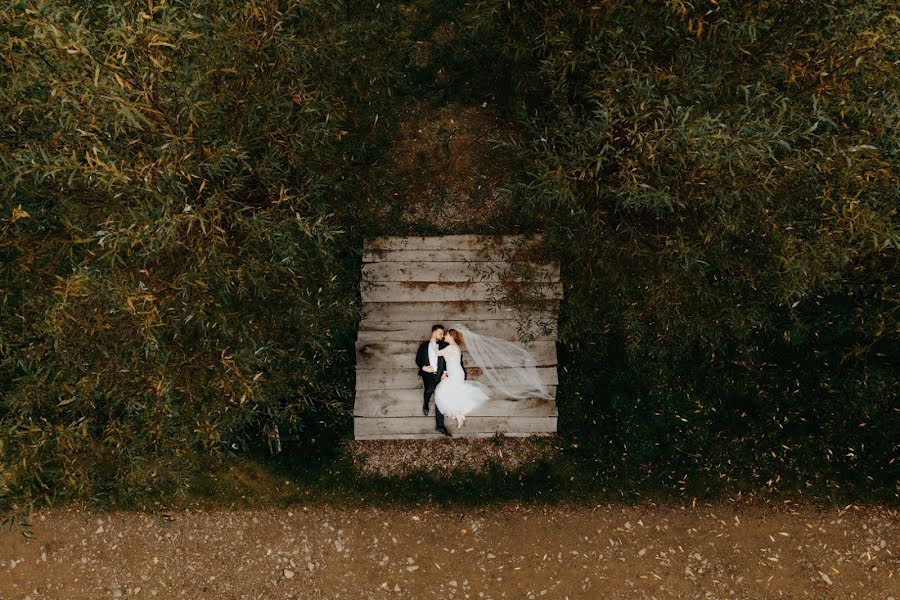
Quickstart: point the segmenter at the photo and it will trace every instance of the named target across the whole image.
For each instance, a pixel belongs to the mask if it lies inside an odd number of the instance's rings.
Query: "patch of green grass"
[[[233,456],[207,465],[208,470],[191,483],[186,494],[162,498],[143,499],[132,506],[118,507],[146,510],[175,510],[183,508],[226,508],[233,509],[292,506],[315,503],[348,508],[371,506],[410,508],[426,505],[465,509],[514,503],[527,505],[564,504],[590,506],[606,502],[654,502],[663,504],[739,500],[764,502],[801,501],[827,505],[838,505],[861,500],[851,488],[823,486],[811,489],[799,481],[785,480],[775,487],[743,480],[724,485],[718,478],[695,473],[686,481],[673,481],[665,475],[642,472],[637,468],[621,469],[625,461],[618,459],[618,469],[607,469],[593,450],[572,444],[561,444],[557,453],[512,471],[505,469],[498,461],[489,461],[482,471],[446,471],[440,468],[416,469],[402,476],[381,476],[364,473],[340,452],[341,444],[350,441],[330,439],[326,443],[286,445],[282,454],[271,457],[264,449],[247,456]]]

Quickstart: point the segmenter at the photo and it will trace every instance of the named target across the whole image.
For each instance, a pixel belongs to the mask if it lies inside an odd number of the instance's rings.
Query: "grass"
[[[557,452],[517,470],[507,470],[498,461],[488,461],[482,471],[446,472],[438,467],[413,470],[405,475],[387,477],[363,473],[341,449],[350,439],[334,427],[313,435],[304,443],[286,443],[281,454],[273,456],[263,446],[246,455],[229,455],[210,461],[180,493],[164,496],[136,496],[126,503],[96,503],[89,508],[100,511],[117,509],[149,511],[282,508],[313,503],[343,508],[379,507],[412,508],[427,505],[461,509],[509,504],[594,506],[603,503],[626,503],[689,504],[699,502],[719,502],[761,504],[804,503],[831,506],[859,503],[859,495],[844,487],[809,489],[801,482],[787,479],[778,487],[740,482],[730,485],[693,473],[690,481],[673,487],[634,468],[609,474],[593,450],[567,440],[563,435],[556,439]]]

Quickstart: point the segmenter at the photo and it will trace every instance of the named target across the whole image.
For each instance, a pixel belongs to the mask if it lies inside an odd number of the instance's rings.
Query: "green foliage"
[[[395,73],[377,71],[383,61],[360,65],[348,38],[366,44],[385,33],[329,3],[209,2],[126,2],[106,4],[60,0],[8,2],[0,11],[0,102],[7,116],[0,138],[2,269],[0,276],[0,483],[19,498],[98,497],[113,489],[122,499],[149,489],[180,490],[198,466],[199,456],[254,444],[279,425],[281,435],[302,432],[306,413],[345,412],[352,397],[353,343],[358,315],[358,241],[345,211],[359,181],[350,168],[362,145],[348,142],[357,115],[349,106],[364,81],[376,97]]]
[[[897,338],[898,165],[900,161],[900,88],[896,72],[900,20],[885,2],[792,3],[660,2],[507,2],[490,0],[478,3],[469,22],[473,37],[493,39],[517,94],[510,110],[528,136],[516,149],[532,157],[531,177],[511,192],[507,201],[523,210],[528,225],[542,228],[561,250],[567,298],[563,308],[561,338],[570,353],[560,393],[560,428],[596,452],[593,458],[608,474],[623,471],[642,482],[685,490],[681,477],[725,484],[730,489],[776,483],[782,478],[821,489],[841,485],[895,497],[898,471]]]
[[[472,226],[473,232],[541,231],[562,263],[560,430],[573,462],[553,466],[554,498],[594,490],[691,494],[782,489],[896,501],[898,466],[897,226],[900,101],[897,72],[900,17],[888,2],[575,1],[359,3],[286,0],[96,3],[73,0],[15,0],[0,7],[0,181],[0,503],[96,498],[127,502],[142,495],[182,493],[209,459],[258,445],[276,430],[301,437],[348,435],[347,414],[353,395],[353,345],[359,314],[359,251],[363,235],[418,233],[399,222],[392,190],[371,185],[392,180],[384,158],[407,106],[487,102],[522,135],[493,141],[525,164],[504,190],[505,217]],[[431,59],[419,61],[416,46],[452,21],[452,34],[431,45]],[[289,457],[298,473],[312,457],[303,451]],[[544,471],[526,477],[537,489],[548,486]]]

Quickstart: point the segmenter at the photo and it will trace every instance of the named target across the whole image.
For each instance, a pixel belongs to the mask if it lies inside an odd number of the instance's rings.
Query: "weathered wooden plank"
[[[451,419],[444,420],[450,432],[471,433],[516,432],[522,433],[543,432],[555,432],[557,428],[557,417],[482,417],[475,416],[467,418],[462,428],[457,430],[455,420]],[[414,417],[354,417],[354,435],[358,438],[363,435],[380,435],[401,433],[406,434],[421,434],[434,432],[435,423],[434,416],[421,416]]]
[[[453,435],[458,438],[492,438],[496,436],[509,438],[514,437],[554,437],[557,432],[506,432],[502,433],[488,432],[466,432],[464,427],[463,432],[454,432]],[[414,434],[398,433],[380,435],[376,434],[372,435],[357,435],[356,440],[373,441],[395,439],[446,439],[446,437],[435,431],[428,433],[418,433]]]
[[[462,234],[458,235],[401,237],[397,236],[385,236],[364,240],[364,249],[399,250],[475,250],[486,247],[506,247],[535,246],[542,243],[543,238],[540,234],[530,235],[491,235]]]
[[[369,264],[396,262],[460,262],[465,263],[469,262],[506,260],[509,255],[501,252],[489,252],[485,250],[390,250],[386,251],[364,251],[362,257],[362,263]]]
[[[556,322],[542,323],[520,323],[514,320],[494,319],[490,320],[464,321],[465,326],[475,332],[511,341],[518,341],[522,339],[545,340],[556,340]],[[363,342],[396,341],[423,341],[429,338],[434,321],[393,321],[385,322],[370,321],[361,324],[358,334],[358,341]],[[448,322],[444,325],[449,328],[453,323]]]
[[[409,365],[401,368],[391,368],[357,369],[356,374],[356,393],[360,394],[363,390],[388,390],[409,389],[422,390],[422,379],[418,375],[412,356]],[[537,371],[543,382],[554,386],[558,384],[558,374],[555,366],[538,367]],[[469,377],[477,380],[477,375],[473,369],[469,367]]]
[[[432,323],[441,321],[449,328],[455,321],[482,333],[515,341],[533,339],[527,346],[535,357],[541,377],[550,387],[554,398],[558,382],[555,338],[559,301],[564,293],[559,278],[559,265],[541,252],[542,236],[502,236],[456,235],[427,237],[383,237],[366,240],[363,251],[363,277],[360,287],[365,315],[358,334],[354,430],[356,439],[438,439],[443,436],[434,431],[434,416],[421,416],[422,385],[413,361],[418,344],[429,336]],[[447,419],[447,427],[458,437],[555,435],[557,425],[556,400],[533,399],[517,401],[492,399],[467,419],[466,425],[458,432],[454,421]],[[502,298],[537,292],[543,299],[541,310],[498,306]],[[469,368],[471,378],[478,379],[477,370]],[[472,362],[467,352],[463,359]]]
[[[362,259],[363,264],[378,263],[407,262],[481,262],[488,261],[525,262],[533,264],[559,264],[549,257],[527,249],[521,250],[510,248],[484,248],[475,250],[363,250]]]
[[[421,404],[423,397],[423,387],[420,380],[418,387],[410,388],[390,389],[386,388],[368,389],[358,389],[356,393],[356,407],[362,402],[369,404],[392,403],[412,403],[417,401]],[[553,384],[547,384],[548,389],[552,398],[556,397],[557,386]],[[525,401],[513,400],[500,396],[498,392],[494,392],[499,395],[495,399],[510,402],[523,402]],[[529,389],[524,386],[515,386],[515,389],[525,391]],[[469,377],[469,380],[476,381],[485,381],[478,377]],[[546,402],[547,400],[539,399],[538,402]]]
[[[385,389],[357,390],[355,402],[355,407],[359,408],[364,405],[370,408],[382,405],[401,405],[408,404],[414,407],[418,404],[419,412],[412,415],[420,414],[423,397],[423,390],[421,384],[418,388],[396,389]],[[512,405],[524,406],[534,404],[553,403],[557,389],[557,385],[547,385],[552,398],[548,400],[544,399],[536,399],[514,400],[498,397],[490,400]],[[497,414],[513,414],[507,412]],[[432,398],[432,406],[435,404]]]
[[[420,378],[418,387],[393,389],[386,388],[368,389],[359,388],[356,392],[356,403],[362,401],[375,403],[382,402],[412,402],[417,400],[420,404],[422,400],[423,388]],[[546,384],[552,398],[556,396],[557,384]],[[491,392],[498,394],[497,399],[512,402],[520,402],[517,400],[511,400],[500,397],[499,392]],[[515,386],[514,389],[524,391],[528,389],[526,386]],[[484,381],[484,378],[474,377],[468,377],[472,381]]]
[[[422,340],[414,340],[412,341],[357,342],[356,347],[357,354],[369,354],[392,355],[398,354],[406,357],[407,359],[403,366],[413,363],[415,355]],[[541,340],[518,345],[528,350],[536,360],[555,358],[556,354],[556,346],[554,341]],[[464,362],[469,357],[467,349],[463,346],[462,353]]]
[[[377,417],[405,417],[422,416],[422,390],[381,390],[368,392],[364,395],[357,395],[354,407],[354,416]],[[521,399],[523,400],[493,399],[486,402],[472,413],[472,416],[557,416],[557,408],[555,400],[537,399]],[[434,415],[434,399],[430,405],[430,414]]]
[[[471,416],[534,417],[546,417],[558,415],[557,407],[554,401],[545,401],[519,406],[509,406],[515,402],[507,400],[492,400],[475,410]],[[404,404],[372,405],[367,404],[356,407],[354,411],[354,416],[367,417],[407,417],[422,416],[421,401]],[[434,405],[430,409],[430,415],[434,414]],[[531,402],[523,400],[522,403]]]
[[[509,295],[509,284],[503,283],[479,282],[470,283],[462,282],[443,283],[431,282],[392,282],[388,284],[367,285],[364,281],[361,285],[361,297],[363,302],[405,302],[428,301],[482,301],[501,300]],[[529,297],[549,299],[561,299],[563,294],[562,282],[528,282],[525,289]]]
[[[362,324],[386,321],[430,321],[437,322],[490,320],[497,319],[556,321],[559,302],[558,300],[547,300],[544,304],[544,310],[524,313],[519,308],[500,306],[488,301],[428,302],[368,302],[363,305],[364,313]]]
[[[398,262],[376,262],[363,265],[362,273],[364,280],[377,283],[384,282],[469,282],[510,280],[515,281],[559,281],[560,277],[558,263],[549,265],[513,264],[501,261],[468,262],[434,261],[424,261]]]
[[[414,341],[391,341],[389,342],[356,342],[356,360],[357,370],[398,367],[414,367],[415,356],[419,343]],[[524,346],[534,357],[536,366],[551,366],[557,364],[556,344],[552,341],[536,341]],[[463,362],[466,366],[473,366],[471,358],[465,350],[462,352]]]

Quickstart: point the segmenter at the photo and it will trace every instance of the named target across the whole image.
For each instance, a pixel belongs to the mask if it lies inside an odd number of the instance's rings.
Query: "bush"
[[[778,489],[897,501],[897,325],[898,87],[898,21],[887,2],[782,3],[660,2],[429,1],[403,4],[276,0],[106,4],[61,0],[16,1],[0,7],[0,102],[9,116],[0,130],[0,503],[106,497],[123,503],[142,495],[182,493],[209,457],[261,446],[271,434],[305,436],[346,426],[353,395],[353,343],[359,316],[359,251],[364,235],[421,233],[398,221],[387,152],[405,107],[421,103],[490,103],[518,134],[493,143],[524,164],[504,189],[505,215],[471,227],[477,233],[541,232],[562,264],[560,435],[576,452],[579,486],[676,495]],[[416,43],[452,20],[454,30],[422,61]]]
[[[1,133],[2,245],[0,360],[0,469],[3,490],[18,498],[90,497],[111,493],[125,499],[146,489],[181,490],[206,456],[264,441],[266,433],[303,433],[305,414],[345,414],[352,397],[353,344],[358,317],[359,242],[349,205],[360,183],[352,167],[366,146],[351,140],[356,118],[368,118],[350,102],[379,105],[356,95],[362,80],[380,90],[397,74],[378,70],[382,63],[356,65],[356,49],[348,40],[368,46],[386,32],[330,3],[204,2],[94,4],[51,0],[8,3],[0,12],[3,53],[0,102],[9,116]]]
[[[678,490],[681,476],[704,473],[707,485],[790,480],[801,489],[816,482],[896,498],[899,417],[897,410],[897,228],[900,101],[895,73],[900,25],[886,2],[811,4],[648,2],[506,2],[490,0],[478,3],[467,24],[472,39],[490,40],[516,95],[508,110],[525,133],[516,150],[531,157],[530,178],[512,189],[507,201],[522,210],[529,224],[543,227],[562,257],[566,296],[561,319],[561,340],[568,350],[560,394],[560,427],[594,449],[597,463]]]

